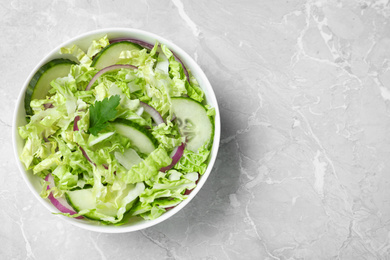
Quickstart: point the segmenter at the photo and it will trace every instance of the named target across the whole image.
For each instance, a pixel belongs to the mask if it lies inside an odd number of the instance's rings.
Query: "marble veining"
[[[390,11],[390,0],[302,0],[186,1],[180,0],[92,1],[40,1],[13,0],[0,2],[0,30],[2,34],[0,92],[1,103],[0,130],[3,134],[0,138],[1,167],[0,186],[0,259],[243,259],[390,259]],[[24,81],[36,64],[53,48],[64,41],[87,31],[106,27],[125,27],[143,29],[160,35],[174,42],[190,54],[204,70],[215,90],[221,110],[222,130],[220,151],[213,171],[205,185],[192,202],[172,218],[152,228],[127,234],[100,234],[79,229],[51,214],[32,197],[15,164],[11,139],[12,117],[17,97]]]

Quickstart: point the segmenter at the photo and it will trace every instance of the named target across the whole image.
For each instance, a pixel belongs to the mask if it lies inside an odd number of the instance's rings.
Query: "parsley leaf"
[[[119,95],[115,95],[108,98],[106,98],[101,101],[97,101],[92,105],[90,107],[90,125],[89,132],[95,136],[108,125],[108,121],[114,119],[117,114],[117,112],[116,107],[119,105],[120,101],[120,97]]]

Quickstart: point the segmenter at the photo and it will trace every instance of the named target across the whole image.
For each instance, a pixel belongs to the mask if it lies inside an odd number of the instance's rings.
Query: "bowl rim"
[[[191,70],[197,74],[197,80],[201,79],[201,87],[207,95],[208,103],[214,107],[215,111],[214,134],[214,139],[208,166],[205,173],[200,178],[197,185],[187,198],[175,207],[166,212],[156,219],[152,220],[144,220],[140,223],[119,226],[111,225],[91,224],[91,222],[85,223],[85,220],[80,220],[60,215],[58,217],[78,227],[91,231],[106,233],[124,233],[136,231],[151,227],[160,223],[170,218],[186,206],[193,199],[203,186],[212,171],[217,155],[219,149],[221,129],[220,115],[218,103],[213,89],[208,79],[200,66],[190,55],[178,46],[165,38],[154,33],[138,29],[118,27],[111,27],[85,32],[60,44],[43,57],[30,73],[23,84],[16,102],[13,118],[12,127],[12,139],[14,154],[19,170],[25,182],[38,201],[43,205],[52,213],[59,213],[59,211],[52,205],[48,199],[43,199],[27,177],[29,173],[22,164],[19,158],[19,153],[17,145],[17,140],[21,138],[18,133],[18,121],[22,108],[24,112],[24,96],[28,85],[37,70],[45,63],[54,58],[58,53],[61,47],[68,46],[78,41],[100,34],[127,34],[127,36],[149,38],[156,40],[167,45]]]

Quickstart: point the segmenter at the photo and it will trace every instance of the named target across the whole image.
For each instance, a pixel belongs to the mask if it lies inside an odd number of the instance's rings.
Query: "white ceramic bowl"
[[[196,187],[190,194],[187,199],[177,206],[156,219],[147,221],[140,218],[136,218],[130,222],[122,226],[104,225],[84,219],[76,219],[70,218],[60,215],[53,215],[53,217],[59,217],[79,227],[93,231],[111,233],[121,233],[139,230],[147,228],[157,224],[169,218],[178,212],[194,198],[206,181],[213,167],[218,151],[220,139],[220,116],[217,101],[213,89],[203,71],[193,59],[184,51],[180,47],[157,35],[147,32],[135,29],[117,28],[109,28],[89,32],[72,39],[62,44],[53,50],[38,63],[26,80],[21,90],[16,106],[13,123],[13,142],[15,154],[18,166],[23,177],[34,196],[50,211],[56,213],[60,212],[50,203],[50,200],[41,198],[39,194],[42,190],[41,179],[33,175],[31,171],[26,171],[25,167],[20,163],[19,156],[23,148],[24,140],[18,135],[18,127],[26,124],[24,104],[24,94],[31,79],[37,70],[44,64],[52,59],[60,57],[71,58],[71,57],[59,53],[60,47],[69,46],[75,44],[86,50],[92,41],[100,38],[107,34],[109,39],[126,37],[139,39],[153,44],[156,40],[167,45],[182,61],[198,81],[205,93],[207,102],[216,110],[215,123],[215,135],[209,164],[207,170],[201,177]]]

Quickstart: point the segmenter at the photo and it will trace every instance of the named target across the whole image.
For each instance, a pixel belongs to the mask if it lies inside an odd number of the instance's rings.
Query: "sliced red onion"
[[[172,160],[172,163],[169,165],[160,169],[161,172],[165,172],[170,169],[174,166],[175,166],[178,161],[179,161],[183,154],[185,146],[185,143],[182,143],[182,144],[174,149],[171,156]]]
[[[144,41],[136,39],[130,38],[119,38],[111,40],[110,39],[110,43],[113,43],[123,41],[127,41],[138,44],[139,45],[150,50],[153,49],[154,45]],[[175,58],[182,66],[188,82],[190,83],[189,73],[184,64],[178,56],[173,52],[172,53]]]
[[[81,151],[83,155],[89,162],[95,166],[97,165],[89,158],[89,157],[83,148],[79,145],[78,146]],[[80,119],[80,116],[76,116],[74,122],[73,131],[79,131],[79,129],[77,123]],[[107,164],[103,164],[103,167],[106,169],[108,169],[108,165]]]
[[[95,166],[97,165],[89,158],[89,157],[85,151],[80,145],[79,147],[83,155],[89,162]],[[102,166],[106,169],[110,168],[109,167],[108,164],[102,164]]]
[[[96,166],[97,165],[93,162],[92,161],[89,157],[85,151],[82,147],[78,145],[84,157],[91,163]],[[77,123],[81,118],[79,117],[81,116],[76,116],[74,120],[73,131],[79,131],[79,129]]]
[[[85,151],[80,145],[79,147],[84,157],[91,163],[95,166],[97,165],[89,158],[89,157]]]
[[[165,122],[164,121],[162,117],[158,111],[149,105],[141,101],[140,104],[140,106],[144,108],[145,112],[147,112],[153,119],[157,125],[158,125]]]
[[[186,76],[188,83],[190,83],[190,80],[188,71],[185,66],[184,64],[178,56],[174,53],[173,54],[176,60],[180,63],[181,63],[184,73]]]
[[[90,90],[90,89],[96,80],[103,74],[110,71],[124,68],[125,69],[139,69],[135,66],[126,64],[117,64],[113,65],[106,67],[102,69],[97,73],[95,75],[91,80],[87,86],[85,90],[87,91]]]
[[[188,190],[187,188],[186,191],[185,190],[184,195],[188,195],[195,189]],[[195,183],[197,185],[200,179],[200,175],[198,172],[198,178]]]
[[[79,131],[78,125],[77,124],[80,119],[81,119],[80,116],[76,116],[74,120],[73,132],[74,131]]]
[[[48,104],[44,104],[44,107],[45,109],[52,108],[54,107],[52,103],[46,103]]]
[[[64,198],[55,198],[52,193],[51,191],[48,197],[51,202],[60,212],[64,213],[68,213],[71,215],[77,214],[77,213],[68,203]],[[52,175],[53,174],[48,174],[44,180],[49,182],[49,184],[46,189],[46,190],[50,190],[53,186],[54,188],[54,179]],[[83,218],[82,216],[78,216],[77,219],[81,219]]]
[[[192,189],[190,190],[186,189],[186,192],[185,190],[184,195],[188,195],[194,190]]]

